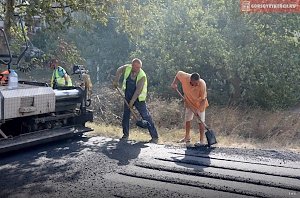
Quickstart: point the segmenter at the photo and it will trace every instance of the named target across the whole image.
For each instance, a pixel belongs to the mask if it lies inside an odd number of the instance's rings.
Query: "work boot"
[[[149,140],[149,144],[150,143],[158,144],[158,140],[160,139],[157,138],[151,138],[153,139]]]
[[[127,141],[129,137],[125,135],[124,135],[118,140],[123,141]]]

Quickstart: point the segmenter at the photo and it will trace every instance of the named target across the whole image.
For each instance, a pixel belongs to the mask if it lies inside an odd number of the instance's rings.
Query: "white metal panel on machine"
[[[54,112],[55,110],[55,93],[51,87],[41,87],[23,84],[19,84],[19,87],[15,89],[8,89],[6,85],[0,88],[1,93],[0,118],[2,120],[19,117],[23,117],[32,115],[36,115],[45,113]]]

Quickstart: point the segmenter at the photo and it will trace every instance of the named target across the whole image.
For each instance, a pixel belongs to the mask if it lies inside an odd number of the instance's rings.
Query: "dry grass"
[[[300,121],[299,123],[300,113],[292,113],[289,111],[270,112],[257,109],[233,107],[222,107],[210,106],[206,112],[206,122],[216,133],[219,144],[219,146],[250,148],[265,148],[290,149],[300,151]],[[90,134],[118,138],[122,136],[121,120],[123,105],[122,99],[117,93],[105,85],[104,87],[98,88],[96,94],[94,91],[94,106],[95,122],[88,124],[96,130]],[[159,133],[160,137],[160,143],[167,144],[177,144],[176,142],[184,136],[184,121],[183,123],[184,110],[182,102],[178,99],[174,98],[167,101],[160,98],[152,97],[148,99],[148,106]],[[131,124],[132,128],[130,132],[130,139],[141,141],[146,141],[151,138],[147,130],[135,127],[133,118]],[[198,129],[196,123],[193,123],[192,136],[192,142],[198,141],[199,137]]]
[[[288,111],[269,112],[258,109],[224,108],[217,107],[213,107],[208,109],[207,122],[217,131],[219,131],[219,135],[222,136],[236,137],[242,140],[248,141],[252,144],[260,147],[298,149],[300,148],[300,124],[298,121],[300,117],[300,113],[292,113]]]
[[[118,139],[118,138],[122,137],[122,128],[119,126],[108,125],[101,123],[87,123],[87,127],[88,126],[94,129],[95,130],[89,133],[88,132],[88,136],[96,136],[100,135],[105,137],[109,137]],[[139,141],[145,141],[149,140],[149,136],[147,133],[147,131],[142,131],[137,128],[133,128],[130,132],[130,138]]]
[[[290,111],[286,111],[270,112],[252,108],[228,107],[222,107],[210,106],[206,112],[206,122],[216,133],[219,144],[219,146],[258,148],[269,148],[292,149],[300,151],[300,108]],[[116,91],[112,89],[106,84],[101,84],[101,86],[97,85],[93,86],[93,100],[92,107],[94,111],[94,123],[88,123],[96,130],[89,135],[100,135],[114,138],[118,138],[122,136],[121,122],[122,118],[123,100]],[[150,95],[148,98],[148,106],[161,138],[161,143],[168,144],[176,144],[176,141],[180,139],[184,136],[184,112],[183,103],[177,98],[171,98],[167,100]],[[27,76],[20,73],[20,77],[25,78],[40,79],[41,82],[49,79],[52,73],[50,69],[45,70],[44,68],[34,70],[29,74],[32,76]],[[147,141],[150,137],[147,130],[136,128],[132,118],[131,123],[132,129],[130,133],[130,138],[139,141]],[[192,142],[197,141],[199,137],[197,126],[193,122],[192,138]]]

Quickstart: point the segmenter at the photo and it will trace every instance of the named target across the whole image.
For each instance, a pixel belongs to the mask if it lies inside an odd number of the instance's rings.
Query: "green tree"
[[[205,0],[199,1],[193,0],[167,1],[136,1],[119,6],[124,9],[118,9],[126,13],[132,11],[127,21],[119,21],[120,29],[128,33],[136,48],[132,55],[141,57],[149,67],[145,67],[151,77],[152,86],[165,91],[176,71],[180,69],[189,72],[198,71],[208,83],[208,87],[212,90],[210,94],[212,101],[221,104],[237,104],[244,103],[250,105],[257,105],[267,108],[283,108],[293,104],[299,100],[299,84],[294,82],[299,82],[299,59],[297,55],[299,51],[299,42],[292,33],[299,30],[300,23],[299,16],[295,14],[244,14],[240,12],[238,2],[231,0]],[[138,24],[135,19],[139,19]]]
[[[113,4],[119,2],[116,0],[77,0],[64,0],[60,1],[46,0],[39,1],[35,0],[31,0],[23,1],[19,4],[16,0],[6,0],[2,1],[2,5],[5,9],[0,10],[5,17],[5,22],[7,27],[7,31],[9,31],[11,24],[13,20],[13,15],[17,13],[26,17],[26,24],[29,26],[33,25],[33,21],[34,17],[38,16],[42,18],[49,28],[56,29],[62,29],[72,24],[76,21],[74,17],[74,13],[82,12],[94,19],[103,23],[107,23],[107,14],[110,8]]]
[[[28,34],[28,36],[32,41],[33,46],[30,46],[29,51],[36,46],[44,51],[47,54],[41,59],[30,59],[28,63],[23,63],[22,66],[24,71],[37,64],[43,64],[51,57],[55,57],[63,61],[66,65],[70,65],[73,63],[80,63],[84,62],[83,58],[81,57],[77,47],[68,37],[68,28],[76,26],[84,29],[91,28],[90,23],[93,20],[101,23],[102,24],[106,24],[108,20],[108,16],[112,6],[120,1],[118,0],[83,0],[65,0],[61,1],[43,0],[42,1],[32,0],[23,1],[20,3],[14,0],[2,1],[2,10],[0,10],[0,14],[4,16],[5,22],[5,29],[10,39],[10,43],[16,43],[17,47],[15,48],[20,48],[22,40],[15,41],[19,34],[22,34],[17,29],[14,23],[14,14],[17,14],[23,17],[28,33],[34,33],[36,18],[39,18],[39,26],[43,26],[41,31],[34,35]],[[78,15],[83,16],[86,20],[84,21],[79,19]]]
[[[88,30],[86,30],[76,27],[69,31],[67,35],[70,40],[73,40],[76,45],[81,52],[81,56],[87,61],[83,64],[86,64],[90,72],[91,77],[94,82],[102,83],[108,81],[110,76],[115,74],[116,68],[128,61],[128,57],[131,49],[132,48],[128,39],[126,35],[116,32],[115,28],[115,24],[112,18],[109,23],[105,26],[95,21],[91,21],[93,27]]]

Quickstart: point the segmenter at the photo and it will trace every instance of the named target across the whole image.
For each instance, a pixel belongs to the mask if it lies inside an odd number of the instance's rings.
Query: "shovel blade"
[[[217,143],[216,137],[215,136],[215,132],[212,130],[207,130],[205,133],[207,139],[208,145],[209,146],[210,146]]]
[[[148,127],[149,125],[150,127],[150,123],[148,121],[144,120],[139,120],[141,121],[137,121],[136,124],[137,126],[143,128],[147,129]]]

